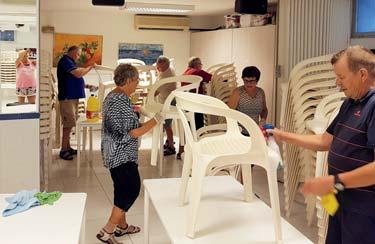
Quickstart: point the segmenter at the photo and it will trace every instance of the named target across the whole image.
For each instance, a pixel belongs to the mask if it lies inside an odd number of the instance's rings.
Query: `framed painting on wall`
[[[0,41],[13,41],[11,42],[15,41],[15,34],[13,30],[4,30],[0,31]]]
[[[53,67],[56,67],[60,59],[67,51],[69,47],[74,45],[79,46],[82,50],[81,54],[77,61],[77,65],[81,67],[86,67],[95,63],[101,65],[102,63],[103,36],[99,35],[87,35],[67,34],[55,33],[54,37],[53,58]]]
[[[138,59],[144,61],[146,65],[151,65],[156,62],[156,59],[161,55],[163,55],[163,45],[159,44],[144,44],[124,43],[120,43],[119,46],[118,58],[121,59],[127,58]]]

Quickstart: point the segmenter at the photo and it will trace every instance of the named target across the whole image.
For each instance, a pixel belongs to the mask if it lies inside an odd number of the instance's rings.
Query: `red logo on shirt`
[[[360,110],[354,113],[354,115],[358,117],[360,117],[361,110],[360,112]]]

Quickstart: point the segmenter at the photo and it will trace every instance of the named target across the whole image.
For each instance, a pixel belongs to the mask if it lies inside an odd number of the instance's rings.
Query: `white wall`
[[[190,32],[175,31],[139,30],[134,29],[134,16],[116,9],[112,12],[86,11],[74,12],[61,11],[51,12],[41,11],[41,26],[50,25],[55,27],[55,33],[83,34],[103,35],[103,57],[102,64],[114,67],[118,58],[118,43],[134,43],[163,44],[164,50],[164,55],[175,59],[174,63],[177,75],[181,73],[186,69],[190,51]],[[52,53],[53,47],[53,34],[49,34],[41,33],[41,48]]]
[[[213,16],[192,16],[191,19],[190,28],[195,29],[206,29],[208,30],[217,28],[221,26],[225,25],[224,16],[225,15],[217,15]]]
[[[375,37],[373,38],[353,38],[350,40],[350,44],[353,45],[360,45],[367,48],[371,49],[375,49]]]
[[[39,119],[24,119],[22,120],[0,120],[0,193],[13,193],[25,189],[29,190],[34,189],[39,189],[40,184],[39,169]]]
[[[351,0],[321,0],[317,1],[301,0],[285,0],[280,2],[280,7],[279,11],[278,63],[281,69],[281,76],[277,81],[278,85],[277,90],[277,114],[276,118],[280,118],[281,104],[283,92],[282,88],[287,84],[290,72],[297,63],[305,59],[337,52],[339,50],[346,48],[350,43],[350,26],[351,4]],[[301,37],[298,39],[294,38],[292,42],[291,39],[296,36]],[[306,46],[306,41],[311,46]],[[295,52],[302,55],[296,56]],[[305,26],[300,24],[305,22]],[[296,27],[300,27],[297,31]]]

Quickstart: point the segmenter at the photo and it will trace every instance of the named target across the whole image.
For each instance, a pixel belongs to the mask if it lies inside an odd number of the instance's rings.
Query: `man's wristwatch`
[[[335,175],[334,176],[334,188],[337,192],[337,193],[341,192],[345,190],[345,186],[343,182],[341,180],[337,174]]]

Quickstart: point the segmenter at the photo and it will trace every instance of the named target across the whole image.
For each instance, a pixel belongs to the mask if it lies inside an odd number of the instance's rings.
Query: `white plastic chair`
[[[203,179],[209,170],[214,167],[220,167],[228,165],[237,165],[241,164],[243,170],[244,188],[244,197],[247,202],[251,201],[253,194],[252,190],[251,169],[251,164],[257,165],[265,169],[267,173],[268,182],[275,229],[275,238],[277,242],[281,241],[281,222],[277,180],[277,167],[278,165],[276,153],[267,147],[264,137],[258,126],[253,120],[243,113],[231,109],[223,102],[213,97],[197,94],[174,91],[177,103],[177,109],[184,128],[186,139],[186,145],[183,170],[181,178],[181,182],[179,200],[179,204],[182,205],[185,199],[190,170],[192,169],[192,175],[190,191],[190,200],[188,212],[188,220],[186,233],[189,237],[194,238],[198,218],[198,212],[202,190],[202,185]],[[227,132],[221,135],[206,137],[199,140],[196,139],[194,128],[190,126],[188,122],[191,116],[195,112],[220,116],[225,116],[227,121]],[[239,122],[245,129],[250,132],[251,137],[247,137],[242,135],[238,126]]]
[[[192,89],[198,90],[199,85],[203,77],[192,75],[181,75],[159,80],[152,86],[148,94],[145,106],[142,107],[142,111],[146,116],[151,118],[157,113],[162,111],[166,114],[166,119],[178,119],[179,117],[177,111],[175,107],[170,105],[173,99],[173,97],[168,96],[164,104],[158,102],[155,96],[156,91],[163,85],[170,83],[175,83],[188,82],[192,84],[184,86],[177,88],[178,90],[183,91],[189,91]],[[162,164],[164,155],[162,150],[163,142],[162,143],[163,135],[163,126],[161,122],[159,126],[154,127],[153,132],[152,140],[151,161],[151,165],[156,166],[158,159],[158,150],[159,152],[159,165],[160,173],[162,176]],[[181,141],[181,136],[183,136],[183,133],[179,133],[180,139]]]
[[[86,143],[87,129],[89,129],[89,162],[92,162],[93,140],[93,133],[92,135],[93,130],[100,130],[102,127],[102,120],[100,119],[95,122],[90,122],[84,117],[80,117],[76,123],[77,145],[77,152],[76,169],[77,177],[81,176],[80,175],[81,153],[81,149],[85,150]],[[115,87],[114,81],[110,81],[104,82],[100,81],[99,83],[98,98],[100,106],[100,110],[101,110],[107,89],[111,89]],[[82,143],[81,132],[83,135],[83,145]]]
[[[325,243],[328,226],[328,214],[322,206],[321,207],[320,201],[317,201],[316,208],[317,208],[318,226],[318,244],[323,244]],[[328,165],[327,160],[328,156],[328,152],[319,152],[317,153],[316,170],[316,177],[329,175],[328,174]],[[339,103],[338,106],[332,111],[328,114],[327,113],[327,118],[328,118],[326,126],[328,127],[328,126],[334,119],[337,115],[341,106]]]
[[[137,59],[127,58],[123,59],[119,59],[117,60],[117,64],[121,64],[125,63],[130,64],[135,66],[140,65],[145,65],[145,62],[141,60]]]
[[[146,88],[155,83],[157,78],[157,71],[155,66],[149,65],[137,65],[136,67],[138,71],[140,80],[138,87],[145,88]]]

